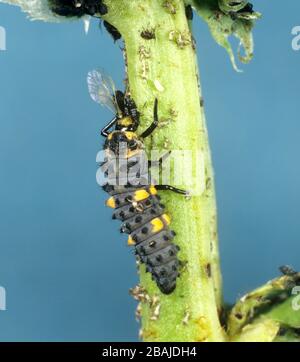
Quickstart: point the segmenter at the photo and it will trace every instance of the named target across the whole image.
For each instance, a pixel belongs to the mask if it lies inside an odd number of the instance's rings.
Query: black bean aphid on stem
[[[115,42],[120,39],[121,39],[122,36],[118,30],[118,29],[108,22],[106,21],[104,21],[103,24],[108,33],[111,35],[114,41]]]
[[[89,15],[94,16],[98,14],[103,15],[107,14],[108,10],[107,6],[100,0],[48,0],[50,8],[54,13],[61,16],[72,17],[81,17],[85,15]]]
[[[185,8],[185,12],[186,14],[187,20],[192,21],[193,19],[193,9],[191,5],[187,5]]]
[[[179,276],[179,269],[181,264],[177,256],[179,247],[172,242],[176,233],[169,228],[171,221],[169,215],[165,212],[164,207],[160,202],[160,198],[157,194],[157,190],[170,190],[187,196],[187,192],[168,185],[151,185],[143,183],[140,180],[134,184],[127,179],[127,175],[131,173],[133,168],[144,149],[144,144],[143,140],[154,132],[158,124],[158,102],[156,98],[154,106],[154,120],[150,127],[138,135],[136,132],[139,126],[140,115],[133,99],[119,90],[116,91],[111,79],[105,77],[101,72],[93,71],[88,74],[88,83],[90,94],[93,100],[107,107],[115,112],[115,117],[103,128],[101,133],[106,139],[104,146],[105,158],[101,166],[102,171],[110,170],[107,180],[102,189],[110,195],[105,205],[114,209],[113,219],[119,219],[122,223],[120,232],[129,234],[128,244],[135,247],[135,252],[139,260],[146,265],[146,270],[152,274],[152,278],[163,294],[171,294],[176,287],[176,281]],[[120,175],[119,164],[126,159],[125,182],[117,184],[111,180],[123,180],[124,175]],[[162,164],[165,155],[160,160],[147,163],[147,167]],[[126,145],[122,153],[120,145]]]

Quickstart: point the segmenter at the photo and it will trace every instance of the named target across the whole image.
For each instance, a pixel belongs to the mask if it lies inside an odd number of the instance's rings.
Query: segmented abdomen
[[[122,221],[121,232],[129,234],[128,244],[134,246],[136,253],[139,258],[146,266],[146,270],[152,274],[152,277],[161,291],[166,294],[170,294],[176,288],[176,280],[179,275],[179,267],[180,263],[177,257],[179,247],[172,242],[176,233],[169,228],[170,222],[170,217],[164,211],[164,206],[160,203],[160,199],[154,186],[145,187],[125,186],[115,186],[107,184],[102,188],[111,195],[105,205],[115,209],[112,219],[117,219]]]

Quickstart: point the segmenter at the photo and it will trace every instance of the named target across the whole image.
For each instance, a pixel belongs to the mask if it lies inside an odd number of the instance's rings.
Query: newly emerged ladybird
[[[171,219],[161,202],[157,190],[170,190],[187,196],[187,192],[168,185],[153,185],[140,182],[134,183],[128,181],[126,177],[138,163],[137,159],[144,149],[144,139],[152,134],[158,125],[158,100],[156,99],[154,105],[154,120],[150,127],[139,134],[136,133],[139,126],[140,114],[133,99],[128,95],[115,88],[113,81],[102,72],[95,70],[88,73],[87,81],[90,94],[92,99],[113,111],[115,116],[101,131],[102,136],[106,138],[104,146],[105,159],[101,166],[107,175],[107,181],[102,187],[110,196],[106,202],[107,206],[114,209],[113,218],[122,221],[120,232],[129,234],[128,244],[134,246],[136,254],[140,261],[146,265],[146,270],[151,273],[154,280],[162,293],[169,294],[173,292],[176,287],[176,281],[179,276],[180,261],[177,256],[179,248],[173,241],[176,233],[170,229]],[[121,170],[118,166],[125,158],[125,175],[120,175]],[[147,167],[161,164],[163,157],[158,161],[147,163]],[[114,179],[120,182],[110,182]]]

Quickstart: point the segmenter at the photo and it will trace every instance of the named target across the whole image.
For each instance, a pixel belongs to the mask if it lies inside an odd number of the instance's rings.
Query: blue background
[[[128,294],[128,289],[136,284],[137,280],[133,255],[120,237],[117,224],[110,220],[110,212],[102,205],[106,196],[99,189],[95,180],[97,151],[101,148],[100,128],[111,115],[90,100],[87,92],[85,79],[88,71],[100,66],[106,69],[121,87],[123,74],[123,62],[121,52],[105,32],[101,33],[95,20],[88,36],[84,35],[82,23],[50,24],[28,21],[18,8],[0,4],[0,25],[5,27],[7,32],[7,51],[0,53],[0,283],[7,291],[7,312],[0,312],[0,340],[53,341],[83,340],[88,341],[125,341],[136,340],[138,327],[134,318],[135,303]],[[251,64],[244,67],[244,74],[235,73],[224,50],[214,43],[205,24],[198,20],[194,24],[198,46],[207,117],[217,180],[221,249],[226,299],[231,302],[243,293],[277,275],[278,266],[288,263],[300,269],[299,217],[300,197],[299,137],[300,133],[299,113],[300,53],[291,49],[291,29],[299,23],[300,3],[287,0],[284,5],[266,1],[257,3],[264,16],[254,31],[256,44],[255,57]]]

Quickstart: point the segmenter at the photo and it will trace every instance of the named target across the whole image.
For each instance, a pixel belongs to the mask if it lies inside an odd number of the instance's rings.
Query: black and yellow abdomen
[[[128,245],[134,246],[137,255],[140,261],[146,265],[146,270],[151,273],[153,279],[163,293],[170,294],[176,287],[176,281],[179,274],[179,269],[180,263],[177,257],[179,249],[173,242],[175,234],[169,227],[171,222],[170,216],[165,211],[164,206],[160,203],[160,199],[154,186],[149,186],[141,187],[128,185],[122,186],[116,186],[107,184],[102,188],[111,195],[107,200],[106,205],[114,209],[113,219],[117,219],[122,222],[120,232],[129,234]]]

